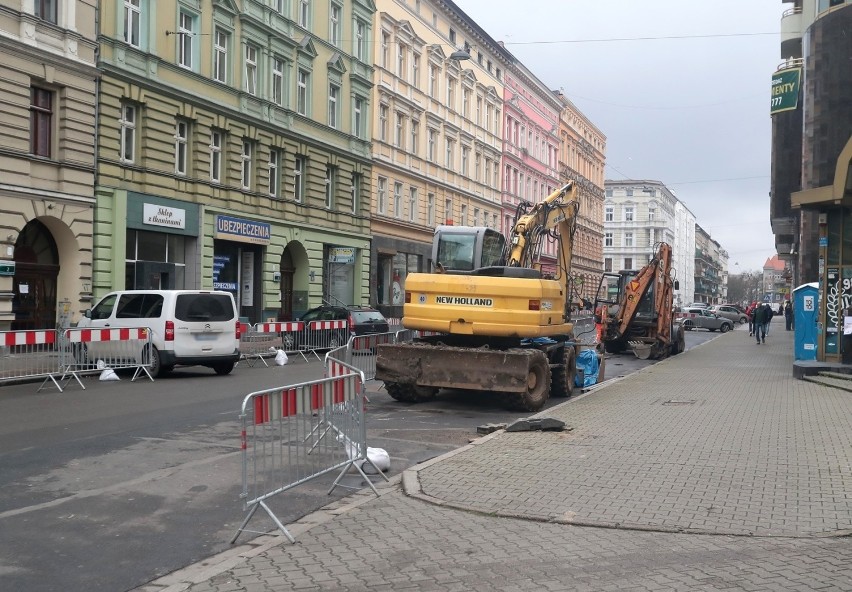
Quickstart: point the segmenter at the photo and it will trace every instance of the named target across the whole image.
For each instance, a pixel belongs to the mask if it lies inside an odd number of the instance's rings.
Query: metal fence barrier
[[[300,340],[298,344],[299,350],[304,353],[313,354],[318,360],[323,361],[317,352],[335,349],[346,344],[349,338],[349,328],[347,320],[322,320],[308,322],[303,333],[299,336]]]
[[[389,332],[384,333],[356,336],[350,336],[346,345],[330,351],[326,354],[326,366],[328,367],[330,359],[341,361],[363,372],[366,380],[374,380],[376,373],[377,344],[388,344],[397,342],[398,333]]]
[[[56,330],[0,331],[0,383],[22,380],[45,378],[37,391],[41,391],[49,380],[60,392],[64,391],[55,377],[62,373],[60,340]]]
[[[323,379],[254,392],[244,398],[240,417],[242,424],[241,442],[243,451],[242,468],[242,497],[247,515],[232,539],[232,545],[242,532],[249,532],[246,527],[258,508],[262,508],[291,543],[296,541],[267,504],[269,498],[328,473],[340,471],[328,492],[332,493],[347,472],[354,467],[378,496],[377,490],[361,466],[367,462],[387,481],[386,476],[367,458],[364,375],[351,366],[335,361],[333,375]]]
[[[152,363],[152,355],[151,330],[146,328],[112,327],[103,329],[81,328],[64,329],[63,334],[64,343],[61,352],[62,379],[75,379],[85,389],[78,376],[100,372],[107,368],[115,370],[124,369],[135,369],[131,382],[135,381],[143,372],[150,380],[154,380],[149,371]]]
[[[308,360],[295,346],[298,340],[298,335],[304,330],[304,322],[266,322],[253,325],[241,324],[240,345],[240,360],[245,360],[248,366],[253,367],[258,360],[267,367],[266,357],[274,356],[279,349],[288,353],[300,353],[306,362]]]

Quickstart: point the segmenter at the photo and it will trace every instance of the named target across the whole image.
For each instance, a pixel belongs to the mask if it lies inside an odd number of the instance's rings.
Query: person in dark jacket
[[[793,330],[793,306],[792,301],[787,301],[784,311],[785,323],[787,332]]]
[[[753,331],[756,338],[757,344],[765,343],[766,329],[766,316],[768,305],[764,306],[758,305],[754,310],[752,314],[753,320]]]

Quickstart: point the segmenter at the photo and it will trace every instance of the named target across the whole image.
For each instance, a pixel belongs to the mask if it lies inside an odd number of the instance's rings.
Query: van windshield
[[[175,308],[175,316],[178,320],[190,322],[216,322],[229,321],[235,318],[235,313],[231,298],[224,294],[181,294],[177,296]]]

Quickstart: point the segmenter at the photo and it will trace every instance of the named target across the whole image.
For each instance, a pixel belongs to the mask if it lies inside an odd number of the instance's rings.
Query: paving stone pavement
[[[298,590],[416,590],[420,591],[519,590],[852,590],[852,394],[792,378],[792,333],[777,330],[759,347],[742,328],[545,412],[568,423],[570,432],[500,432],[414,468],[380,488],[380,497],[361,491],[289,526],[297,541],[293,546],[280,537],[264,536],[141,587],[144,592]]]

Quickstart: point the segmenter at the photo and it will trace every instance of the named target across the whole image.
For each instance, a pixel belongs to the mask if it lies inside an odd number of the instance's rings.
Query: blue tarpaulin
[[[580,352],[576,362],[578,371],[575,378],[575,386],[588,387],[596,384],[599,373],[599,363],[597,353],[591,349],[587,349]]]

